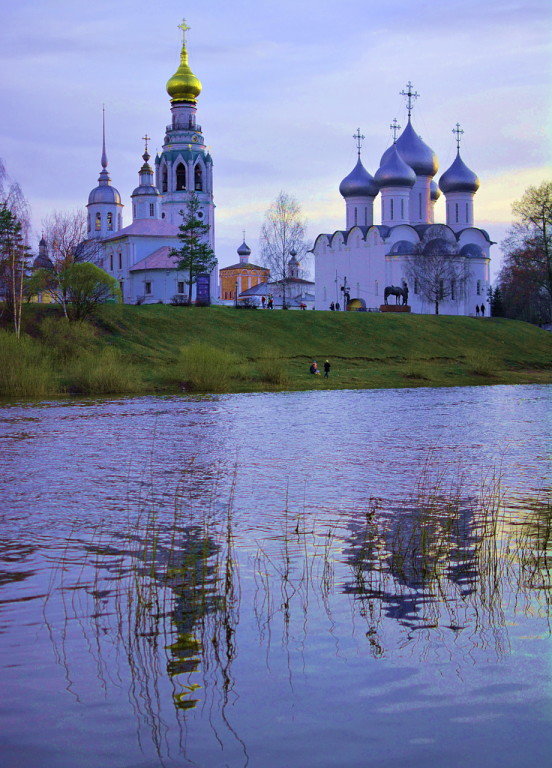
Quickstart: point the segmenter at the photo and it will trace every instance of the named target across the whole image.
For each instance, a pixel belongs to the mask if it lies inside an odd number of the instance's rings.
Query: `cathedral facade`
[[[357,135],[358,160],[353,170],[342,181],[339,190],[345,201],[345,228],[330,234],[321,234],[315,239],[316,309],[327,309],[336,303],[375,310],[388,303],[387,295],[390,288],[399,289],[397,297],[388,300],[394,303],[401,300],[414,312],[466,315],[479,314],[480,305],[487,302],[487,290],[490,284],[489,266],[491,241],[487,232],[474,226],[474,197],[479,187],[479,179],[463,162],[460,152],[461,128],[456,126],[457,154],[453,163],[440,177],[438,186],[434,181],[438,168],[437,156],[415,131],[411,118],[413,92],[408,84],[408,121],[405,129],[383,154],[377,171],[373,177],[363,166],[360,151],[360,131]],[[446,199],[446,223],[434,223],[434,204],[442,192]],[[378,197],[382,224],[374,224],[374,206]]]
[[[88,238],[100,240],[100,266],[119,281],[124,303],[164,303],[184,301],[188,294],[187,273],[176,269],[176,259],[170,255],[172,249],[180,247],[178,228],[183,219],[180,213],[193,192],[201,203],[196,216],[209,225],[207,240],[213,251],[215,240],[213,185],[213,161],[206,147],[201,126],[197,121],[197,99],[203,87],[189,66],[186,39],[187,24],[180,24],[183,36],[179,67],[167,83],[167,91],[171,99],[171,123],[166,126],[162,151],[151,166],[147,134],[144,138],[146,145],[138,175],[138,185],[131,194],[132,224],[122,227],[123,206],[119,192],[111,185],[105,143],[105,121],[100,173],[97,186],[90,193],[87,206]],[[202,276],[194,286],[193,300],[212,300],[218,297],[216,267],[209,275]]]

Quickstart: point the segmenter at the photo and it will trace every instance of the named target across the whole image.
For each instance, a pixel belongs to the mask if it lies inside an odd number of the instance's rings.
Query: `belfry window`
[[[108,211],[107,216],[107,229],[110,231],[114,230],[113,229],[113,213]]]
[[[152,203],[150,203],[149,206],[150,213],[150,217],[153,217],[154,215],[154,204]]]
[[[161,175],[162,179],[161,184],[162,188],[162,192],[167,192],[168,190],[168,172],[167,167],[165,164],[162,169],[162,173]]]
[[[101,213],[97,211],[95,219],[95,230],[100,232],[101,228]]]
[[[194,189],[197,191],[202,191],[203,187],[202,169],[200,165],[196,164],[194,172]]]
[[[455,205],[455,222],[458,223],[459,221],[459,206],[457,202]]]
[[[176,173],[176,191],[181,191],[186,189],[186,170],[185,165],[181,163],[177,166]]]

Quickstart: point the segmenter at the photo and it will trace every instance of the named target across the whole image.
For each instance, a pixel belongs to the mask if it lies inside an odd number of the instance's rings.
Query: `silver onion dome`
[[[378,193],[379,189],[372,176],[364,167],[359,157],[354,169],[343,179],[339,187],[340,194],[345,198],[354,197],[375,197]]]
[[[159,196],[160,194],[158,190],[155,186],[147,185],[139,185],[132,193],[131,197],[146,196]]]
[[[251,250],[245,242],[245,240],[244,240],[237,250],[238,255],[241,256],[248,256],[251,254]]]
[[[428,176],[432,177],[437,173],[438,167],[437,157],[431,148],[423,142],[414,129],[409,119],[406,127],[396,142],[396,146],[402,158],[414,171],[419,176]]]
[[[441,194],[438,186],[436,182],[432,180],[430,183],[430,199],[433,203],[434,202],[439,198]]]
[[[387,157],[376,173],[374,179],[379,188],[388,187],[412,187],[416,181],[416,176],[413,170],[402,158],[397,149],[396,143],[390,147],[388,152],[384,153]]]
[[[104,203],[111,204],[121,204],[121,198],[118,190],[113,187],[109,184],[101,184],[95,188],[89,193],[88,204]]]
[[[452,165],[441,175],[439,182],[439,186],[442,192],[446,194],[453,192],[467,192],[474,193],[478,190],[480,183],[476,174],[467,167],[461,158],[459,151]]]

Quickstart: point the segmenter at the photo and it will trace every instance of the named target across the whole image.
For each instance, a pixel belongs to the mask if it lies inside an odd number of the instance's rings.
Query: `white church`
[[[102,245],[99,265],[119,282],[124,303],[152,303],[184,300],[188,292],[186,280],[187,274],[176,269],[175,258],[169,255],[173,248],[179,248],[178,227],[182,220],[180,213],[191,193],[195,192],[200,202],[198,217],[209,225],[208,242],[213,250],[215,237],[213,187],[213,162],[205,144],[201,126],[196,121],[197,99],[203,87],[189,66],[185,35],[189,27],[183,22],[180,26],[183,36],[179,67],[166,86],[171,102],[172,122],[166,127],[162,153],[155,158],[155,170],[151,167],[147,144],[149,137],[145,136],[146,146],[138,176],[138,185],[132,193],[132,224],[122,227],[122,205],[120,193],[111,185],[105,143],[105,120],[103,134],[102,168],[97,185],[90,193],[88,200],[88,237],[100,240]],[[209,301],[218,298],[217,267],[209,275],[199,279],[193,288],[193,300]]]
[[[392,286],[407,290],[408,304],[414,313],[433,313],[435,302],[428,299],[420,282],[412,277],[413,254],[419,254],[418,263],[426,255],[444,254],[453,261],[454,269],[444,270],[436,289],[440,314],[460,315],[479,314],[479,306],[487,300],[491,241],[487,232],[474,226],[474,197],[479,187],[478,177],[466,165],[460,156],[460,137],[463,132],[458,124],[455,129],[458,151],[454,162],[440,177],[438,186],[433,180],[438,170],[437,156],[414,130],[411,119],[413,100],[417,95],[409,82],[407,91],[408,123],[399,137],[395,137],[399,127],[394,120],[395,141],[384,153],[374,177],[365,168],[360,158],[361,132],[356,133],[358,156],[356,166],[341,182],[339,190],[345,201],[345,228],[330,234],[319,234],[314,243],[316,310],[327,309],[338,301],[343,308],[345,294],[356,305],[376,310],[385,303],[385,289]],[[446,224],[434,223],[434,205],[441,192],[446,196]],[[374,224],[374,203],[379,194],[381,224]]]

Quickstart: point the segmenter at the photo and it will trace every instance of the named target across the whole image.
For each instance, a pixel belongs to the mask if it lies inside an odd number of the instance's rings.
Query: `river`
[[[552,546],[549,455],[552,387],[532,385],[435,389],[370,390],[66,400],[3,404],[0,413],[0,632],[1,700],[0,766],[24,768],[144,768],[181,766],[275,768],[425,767],[546,765],[552,753],[552,685],[550,617]]]

